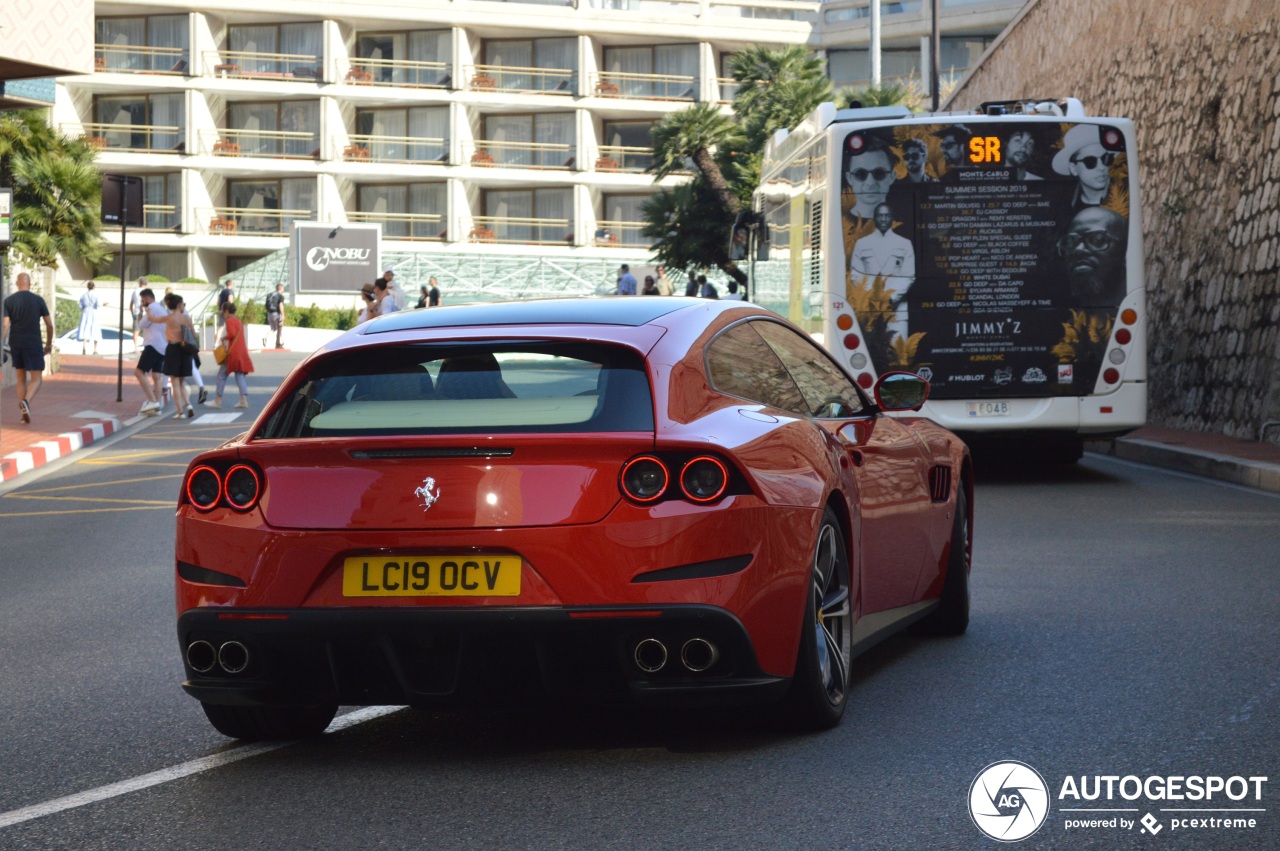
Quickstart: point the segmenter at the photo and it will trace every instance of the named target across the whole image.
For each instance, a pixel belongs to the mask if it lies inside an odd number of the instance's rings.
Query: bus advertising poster
[[[847,296],[856,310],[876,370],[909,369],[931,381],[931,398],[1085,395],[1092,392],[1126,287],[1126,262],[1129,239],[1129,178],[1123,133],[1103,124],[1020,120],[1006,123],[907,125],[853,129],[843,140],[841,203]]]

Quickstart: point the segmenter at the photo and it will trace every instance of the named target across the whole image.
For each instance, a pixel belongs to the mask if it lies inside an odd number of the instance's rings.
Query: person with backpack
[[[266,295],[265,304],[269,328],[275,333],[275,348],[279,349],[283,348],[282,339],[282,332],[285,321],[285,307],[284,284],[278,282],[274,292]]]

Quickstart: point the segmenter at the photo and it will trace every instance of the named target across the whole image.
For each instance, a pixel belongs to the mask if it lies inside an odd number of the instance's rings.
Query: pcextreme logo
[[[1065,832],[1090,832],[1134,831],[1153,838],[1169,827],[1167,836],[1189,831],[1215,834],[1256,830],[1267,809],[1262,805],[1266,776],[1194,774],[1137,776],[1132,774],[1078,775],[1067,774],[1059,784],[1057,815]],[[972,821],[984,835],[1001,842],[1017,842],[1034,835],[1050,817],[1050,792],[1045,780],[1032,766],[1010,759],[986,766],[970,785],[968,804]]]

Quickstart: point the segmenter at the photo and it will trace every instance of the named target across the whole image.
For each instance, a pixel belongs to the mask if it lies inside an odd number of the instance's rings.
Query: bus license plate
[[[1010,403],[1006,401],[981,401],[967,403],[968,417],[1005,417],[1010,416]]]
[[[418,556],[414,555],[349,557],[344,560],[343,579],[343,597],[519,596],[520,591],[522,558],[509,554],[482,554],[460,556]]]

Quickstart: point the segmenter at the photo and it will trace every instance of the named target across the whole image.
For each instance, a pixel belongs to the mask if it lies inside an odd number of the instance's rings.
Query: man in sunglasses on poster
[[[1083,209],[1074,216],[1065,233],[1057,242],[1056,249],[1061,259],[1070,285],[1072,302],[1090,307],[1117,307],[1125,295],[1124,269],[1127,251],[1128,224],[1125,218],[1106,208],[1091,206]]]
[[[895,169],[898,164],[898,158],[885,139],[869,132],[850,134],[846,142],[849,152],[844,175],[847,188],[855,194],[856,200],[848,212],[849,217],[867,223],[868,232],[877,207],[885,202],[896,177]]]
[[[1116,154],[1105,149],[1102,143],[1100,127],[1092,124],[1078,124],[1071,128],[1063,139],[1063,147],[1053,158],[1053,170],[1059,174],[1074,176],[1077,182],[1072,205],[1074,210],[1101,205],[1106,201],[1111,182],[1110,167],[1115,161]]]

